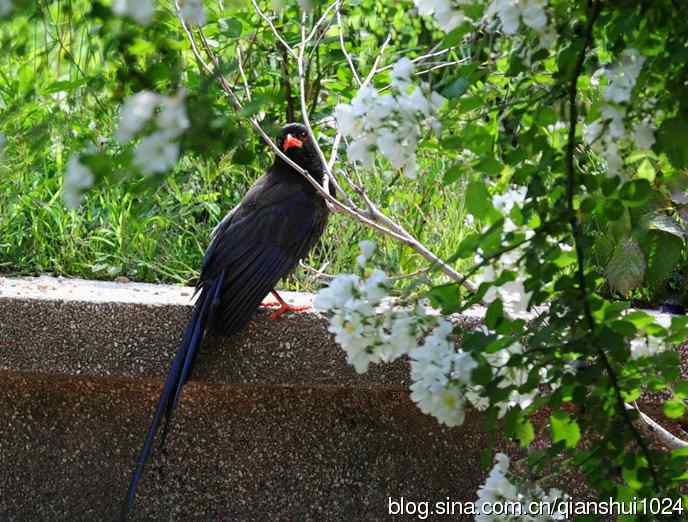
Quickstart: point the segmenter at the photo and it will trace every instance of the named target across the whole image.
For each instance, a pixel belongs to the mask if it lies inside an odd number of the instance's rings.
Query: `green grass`
[[[158,187],[141,189],[137,181],[103,182],[90,191],[80,209],[70,210],[64,204],[61,197],[62,175],[56,171],[55,162],[47,161],[43,172],[26,168],[11,170],[8,164],[0,169],[0,271],[11,274],[47,273],[75,277],[109,279],[124,276],[134,281],[188,283],[195,279],[213,227],[240,199],[260,173],[259,169],[235,166],[227,159],[218,165],[186,159],[176,173],[168,175]],[[401,222],[444,258],[452,254],[463,234],[463,194],[459,183],[445,187],[440,183],[423,183],[394,178],[370,177],[368,181],[370,193],[385,211],[400,218]],[[376,237],[371,231],[341,215],[333,215],[321,244],[311,254],[306,262],[316,268],[326,265],[325,272],[351,271],[358,253],[357,243],[360,239]],[[381,239],[377,261],[392,273],[412,272],[427,265],[416,253],[392,240]],[[312,272],[300,268],[284,285],[290,289],[313,290],[321,284]],[[441,172],[441,165],[428,164],[427,171]]]

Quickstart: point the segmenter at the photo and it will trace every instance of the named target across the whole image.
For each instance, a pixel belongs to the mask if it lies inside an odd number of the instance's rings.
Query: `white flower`
[[[646,336],[638,337],[630,341],[631,357],[634,359],[656,355],[666,350],[668,345],[661,339],[651,335]]]
[[[584,125],[583,132],[583,139],[586,144],[591,145],[600,137],[604,129],[604,126],[601,120],[596,120],[591,123]]]
[[[374,253],[376,248],[376,244],[374,241],[366,240],[361,240],[358,244],[361,251],[361,255],[357,257],[357,263],[362,266],[372,257]]]
[[[347,104],[338,104],[335,109],[335,116],[338,128],[341,133],[346,136],[354,136],[360,133],[362,129],[362,119],[354,117],[352,106]]]
[[[602,153],[607,163],[607,173],[609,176],[622,175],[623,171],[624,163],[619,151],[618,145],[614,142],[609,141],[605,141]]]
[[[607,74],[609,82],[603,93],[603,98],[607,101],[618,103],[622,103],[630,101],[631,93],[646,59],[636,49],[630,48],[623,51],[621,55],[621,60],[612,66],[607,70]]]
[[[547,31],[547,17],[545,11],[546,0],[493,0],[486,10],[485,15],[485,19],[490,19],[496,17],[499,21],[503,32],[507,35],[513,35],[517,33],[521,19],[526,26],[532,28],[543,36]]]
[[[179,154],[179,145],[175,142],[170,141],[168,136],[161,132],[156,132],[143,138],[137,146],[135,150],[134,164],[147,174],[164,172],[168,170],[176,164]]]
[[[377,145],[381,153],[389,160],[393,167],[400,168],[404,165],[406,151],[398,137],[386,129],[383,129],[377,137]]]
[[[13,4],[11,0],[0,0],[0,17],[8,16],[13,9]]]
[[[113,0],[112,8],[114,13],[120,16],[129,16],[142,25],[146,26],[151,23],[155,9],[153,0]]]
[[[411,78],[416,68],[409,58],[403,57],[394,64],[391,75],[391,84],[402,92],[411,86]]]
[[[605,105],[601,108],[602,120],[608,120],[608,128],[609,138],[616,139],[623,137],[625,134],[625,126],[624,121],[625,113],[625,109],[622,110],[616,107]]]
[[[120,111],[119,124],[116,134],[117,138],[120,143],[124,143],[132,139],[144,126],[152,117],[154,111],[160,100],[159,95],[149,91],[141,91],[127,98],[124,103]]]
[[[175,138],[182,134],[185,130],[189,128],[189,122],[184,101],[184,94],[181,92],[173,97],[168,97],[164,96],[160,97],[160,103],[161,109],[157,116],[156,121],[158,127],[160,131],[170,138]]]
[[[431,91],[430,86],[424,83],[417,87],[409,94],[406,87],[410,86],[410,75],[414,67],[409,59],[403,58],[393,68],[393,83],[404,88],[401,92],[397,88],[390,93],[380,95],[371,87],[362,87],[349,104],[340,104],[334,109],[338,128],[348,140],[347,148],[349,161],[359,161],[365,166],[372,166],[374,162],[374,152],[378,151],[397,169],[401,169],[406,177],[414,178],[417,170],[416,159],[416,148],[423,129],[429,126],[439,135],[441,126],[434,116],[437,110],[446,100],[440,95]]]
[[[433,15],[437,23],[444,32],[449,32],[460,25],[466,19],[462,12],[457,6],[464,3],[470,3],[465,0],[413,0],[418,9],[419,14],[424,16]]]
[[[376,268],[366,280],[363,286],[363,291],[368,301],[373,304],[378,304],[382,299],[388,295],[388,291],[385,284],[387,280],[386,273]]]
[[[531,0],[526,1],[521,13],[524,24],[538,32],[542,31],[546,28],[547,22],[547,18],[545,12],[545,0]]]
[[[73,155],[68,162],[66,174],[64,178],[63,187],[63,198],[67,206],[71,208],[77,208],[80,204],[83,198],[83,191],[91,187],[94,181],[94,177],[89,168],[81,163],[78,155]]]
[[[385,120],[396,110],[398,105],[396,99],[390,94],[384,94],[384,95],[377,97],[374,104],[369,107],[367,114],[367,123],[369,126],[376,127],[380,126],[385,123]]]
[[[501,23],[502,29],[506,35],[512,35],[516,33],[519,26],[520,10],[517,1],[511,0],[496,0],[497,15]]]
[[[655,142],[654,127],[646,120],[637,123],[634,127],[634,142],[639,149],[651,149],[651,148]]]
[[[313,306],[318,311],[323,312],[342,307],[348,301],[353,298],[353,292],[360,282],[360,278],[353,274],[340,274],[331,282],[329,286],[319,291],[314,298]]]
[[[369,167],[373,165],[374,161],[373,149],[374,141],[374,137],[370,136],[356,140],[350,143],[347,148],[347,153],[350,160],[359,162],[364,166]]]
[[[205,24],[207,20],[207,13],[202,0],[181,0],[180,5],[180,12],[182,17],[187,23],[199,26],[201,26]]]

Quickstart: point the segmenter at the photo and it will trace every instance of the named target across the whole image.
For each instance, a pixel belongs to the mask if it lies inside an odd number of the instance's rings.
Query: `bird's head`
[[[291,123],[284,126],[281,130],[277,138],[277,145],[283,153],[298,165],[307,170],[312,174],[317,175],[322,171],[322,165],[311,136],[306,127],[299,123]],[[276,159],[278,163],[284,162],[279,156]]]

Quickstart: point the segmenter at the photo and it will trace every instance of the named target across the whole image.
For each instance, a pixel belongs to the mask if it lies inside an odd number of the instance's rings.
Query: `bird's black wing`
[[[264,181],[260,181],[233,212],[231,217],[222,228],[217,231],[206,258],[201,276],[202,286],[207,287],[222,273],[224,278],[218,305],[212,309],[212,320],[214,329],[228,335],[240,330],[250,318],[266,295],[272,290],[280,279],[290,273],[322,231],[324,206],[318,196],[305,189],[302,184],[278,178],[274,180],[268,175]]]

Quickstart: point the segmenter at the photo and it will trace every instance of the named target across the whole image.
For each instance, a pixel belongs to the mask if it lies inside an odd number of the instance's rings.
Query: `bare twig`
[[[338,6],[336,15],[338,24],[340,45],[342,51],[349,65],[351,71],[356,82],[359,87],[363,84],[359,76],[350,54],[346,48],[343,32],[343,26],[339,7]]]
[[[296,60],[297,56],[293,49],[292,49],[276,28],[272,21],[260,8],[256,0],[251,0],[255,10],[258,14],[268,25],[271,29],[274,35],[286,49],[289,54]]]

